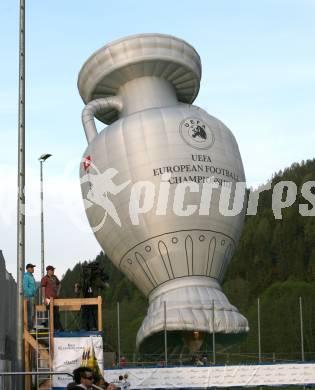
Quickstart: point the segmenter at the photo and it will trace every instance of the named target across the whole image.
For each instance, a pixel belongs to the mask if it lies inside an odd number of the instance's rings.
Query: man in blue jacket
[[[34,329],[33,328],[34,307],[35,303],[36,285],[35,280],[33,274],[35,265],[28,263],[26,266],[26,271],[28,271],[24,273],[23,282],[23,294],[26,299],[27,299],[28,303],[28,309],[27,311],[28,315],[28,329],[30,330]]]

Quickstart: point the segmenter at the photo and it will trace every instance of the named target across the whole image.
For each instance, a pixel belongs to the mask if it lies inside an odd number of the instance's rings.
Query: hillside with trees
[[[222,346],[217,349],[222,361],[244,361],[257,360],[258,349],[257,334],[257,298],[260,297],[261,319],[261,338],[262,352],[266,359],[301,359],[299,297],[303,299],[304,340],[306,360],[315,359],[315,217],[300,216],[299,204],[308,203],[301,194],[301,186],[308,181],[315,181],[315,159],[299,163],[295,163],[291,167],[277,173],[271,178],[272,188],[280,181],[293,181],[298,187],[296,203],[282,211],[283,219],[275,219],[272,209],[272,190],[262,192],[259,199],[258,213],[254,216],[246,216],[244,228],[239,244],[230,264],[223,284],[223,288],[230,301],[248,318],[251,331],[244,341],[236,345],[227,347]],[[133,284],[129,282],[119,270],[115,268],[105,254],[101,253],[98,258],[109,277],[110,287],[103,292],[104,306],[104,339],[107,350],[117,350],[117,335],[116,302],[120,301],[121,325],[121,347],[124,355],[132,356],[135,349],[135,341],[136,333],[146,313],[147,301]],[[63,296],[73,296],[73,287],[81,272],[82,264],[77,264],[72,270],[68,270],[64,276],[62,292]],[[312,191],[315,195],[315,186]]]

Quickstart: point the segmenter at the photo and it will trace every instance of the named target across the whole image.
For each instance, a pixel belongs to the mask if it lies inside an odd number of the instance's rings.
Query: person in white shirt
[[[122,386],[123,390],[129,390],[131,386],[130,382],[128,380],[128,375],[126,372],[123,377]]]

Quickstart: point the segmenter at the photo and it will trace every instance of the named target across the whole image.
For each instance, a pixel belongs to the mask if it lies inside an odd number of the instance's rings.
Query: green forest
[[[280,181],[293,181],[298,187],[297,200],[292,206],[282,210],[283,219],[275,219],[272,209],[272,189],[261,193],[259,200],[258,211],[256,216],[246,215],[243,232],[238,246],[229,266],[223,285],[223,289],[229,299],[249,321],[250,331],[247,337],[240,343],[229,346],[217,346],[217,362],[239,362],[258,361],[257,299],[260,298],[261,336],[261,348],[263,361],[299,360],[301,357],[299,297],[302,297],[303,310],[305,360],[315,360],[315,218],[301,216],[299,212],[299,204],[308,203],[301,194],[301,187],[305,181],[315,181],[315,159],[294,164],[290,167],[273,175],[271,189]],[[121,352],[130,359],[135,359],[135,340],[137,331],[146,313],[147,301],[138,290],[110,261],[103,252],[97,257],[108,275],[110,287],[102,292],[103,302],[104,340],[106,351],[117,351],[117,302],[120,301],[121,335]],[[83,264],[78,263],[73,269],[66,272],[62,282],[62,297],[72,297],[74,285],[79,279]],[[77,316],[74,315],[66,320],[73,328],[77,326]],[[211,358],[211,347],[208,352]]]

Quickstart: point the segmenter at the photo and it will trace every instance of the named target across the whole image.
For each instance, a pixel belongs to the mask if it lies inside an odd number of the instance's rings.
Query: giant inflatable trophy
[[[222,215],[219,209],[220,190],[245,179],[243,167],[237,143],[231,132],[223,123],[192,104],[198,94],[201,75],[201,60],[195,49],[184,41],[173,36],[158,34],[142,34],[124,38],[104,46],[90,57],[82,67],[78,80],[78,88],[86,106],[83,111],[82,118],[88,144],[80,167],[81,185],[88,220],[100,245],[115,265],[149,298],[148,312],[137,334],[137,346],[147,350],[161,341],[165,325],[169,335],[169,341],[183,342],[194,350],[201,345],[206,336],[214,332],[222,340],[248,332],[248,322],[229,301],[222,291],[220,285],[239,238],[243,224],[244,212],[231,216]],[[96,129],[95,118],[108,125],[99,134]],[[202,198],[208,201],[208,207],[200,206]],[[215,182],[218,188],[210,189]]]

